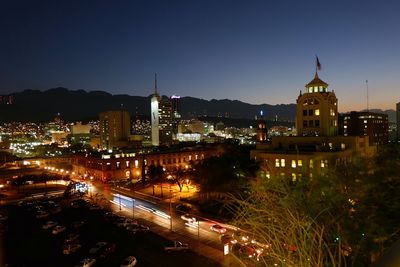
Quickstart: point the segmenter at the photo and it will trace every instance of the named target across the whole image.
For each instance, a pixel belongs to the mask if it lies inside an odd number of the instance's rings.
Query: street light
[[[135,216],[134,218],[134,213],[135,207],[134,208],[135,205],[135,199],[132,199],[132,216],[134,220]]]
[[[169,209],[171,210],[169,210],[170,216],[170,231],[172,231],[172,195],[173,197],[172,193],[172,189],[170,187],[170,205]]]
[[[121,195],[119,195],[119,209],[121,212]]]

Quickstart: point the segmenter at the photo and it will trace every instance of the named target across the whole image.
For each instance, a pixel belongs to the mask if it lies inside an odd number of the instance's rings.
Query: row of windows
[[[275,167],[279,167],[284,168],[286,165],[286,159],[277,159],[279,158],[275,159]],[[303,160],[299,159],[300,160],[291,160],[291,167],[293,168],[302,167],[303,165]],[[320,160],[320,166],[321,168],[325,168],[328,167],[328,160]],[[308,167],[312,169],[313,167],[314,169],[314,161],[315,160],[311,159],[309,161]]]
[[[167,158],[163,158],[155,160],[150,161],[151,165],[166,165],[171,164],[182,163],[194,160],[203,160],[205,157],[204,153],[200,155],[196,154],[194,156],[190,155],[182,157]],[[115,162],[115,167],[116,169],[120,169],[124,167],[126,168],[130,168],[131,166],[131,161],[127,160],[125,161],[119,161]],[[102,168],[102,163],[100,162],[92,161],[88,161],[87,166],[101,170]],[[110,162],[106,162],[105,165],[105,169],[107,170],[111,170],[112,168],[112,163]],[[133,163],[135,168],[139,168],[139,160],[134,160]],[[147,165],[147,161],[145,159],[145,165]]]
[[[312,120],[306,121],[308,120],[303,120],[303,126],[304,128],[309,127],[320,127],[320,121],[318,120]]]
[[[308,93],[312,93],[315,92],[313,93],[322,92],[326,92],[326,88],[322,86],[316,86],[312,87],[312,86],[308,88]]]
[[[310,109],[308,110],[303,110],[303,116],[319,116],[320,114],[320,110],[318,109],[312,110],[314,109]]]
[[[315,105],[319,104],[319,101],[316,99],[307,99],[303,101],[303,104],[304,106],[309,105]]]

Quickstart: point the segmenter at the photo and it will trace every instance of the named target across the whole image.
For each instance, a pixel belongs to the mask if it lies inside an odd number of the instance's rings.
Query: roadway
[[[162,232],[170,237],[172,236],[179,237],[181,241],[187,242],[196,252],[205,251],[205,246],[209,248],[206,256],[220,262],[226,258],[223,255],[223,245],[220,240],[220,234],[211,230],[210,227],[216,223],[228,229],[227,233],[233,233],[234,227],[202,217],[192,215],[197,219],[192,224],[180,217],[184,214],[177,211],[173,208],[171,199],[167,200],[148,199],[144,199],[143,196],[136,193],[119,189],[106,184],[96,183],[90,186],[89,193],[89,197],[98,194],[102,194],[105,198],[111,202],[111,207],[114,212],[118,213],[130,218],[141,219],[151,223],[152,230],[156,229],[159,234]]]

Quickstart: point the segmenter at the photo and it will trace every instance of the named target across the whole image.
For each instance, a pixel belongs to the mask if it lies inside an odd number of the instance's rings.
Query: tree
[[[162,183],[164,180],[164,172],[162,166],[158,165],[150,165],[148,171],[149,182],[150,182],[153,188],[153,197],[155,194],[155,185],[159,183],[161,183],[161,197],[163,197],[162,184]]]
[[[186,183],[187,184],[188,177],[191,176],[191,170],[178,167],[179,168],[174,168],[170,173],[172,177],[173,182],[177,184],[179,188],[180,192],[182,192],[183,187]]]
[[[294,183],[287,179],[279,176],[268,179],[258,179],[248,188],[249,195],[244,197],[232,196],[228,207],[236,217],[234,224],[249,230],[256,238],[267,244],[271,243],[271,251],[262,259],[266,262],[272,261],[277,262],[283,259],[290,266],[367,266],[376,261],[391,246],[400,238],[400,197],[398,193],[400,188],[400,149],[396,147],[383,148],[374,159],[353,158],[351,163],[340,165],[323,175],[316,175],[311,178],[304,178]],[[294,244],[297,249],[296,257],[290,257],[283,244]]]

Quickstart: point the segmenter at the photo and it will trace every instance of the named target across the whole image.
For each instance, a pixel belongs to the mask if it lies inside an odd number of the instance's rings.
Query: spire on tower
[[[158,94],[157,89],[157,73],[155,73],[155,79],[154,88],[155,94]]]

